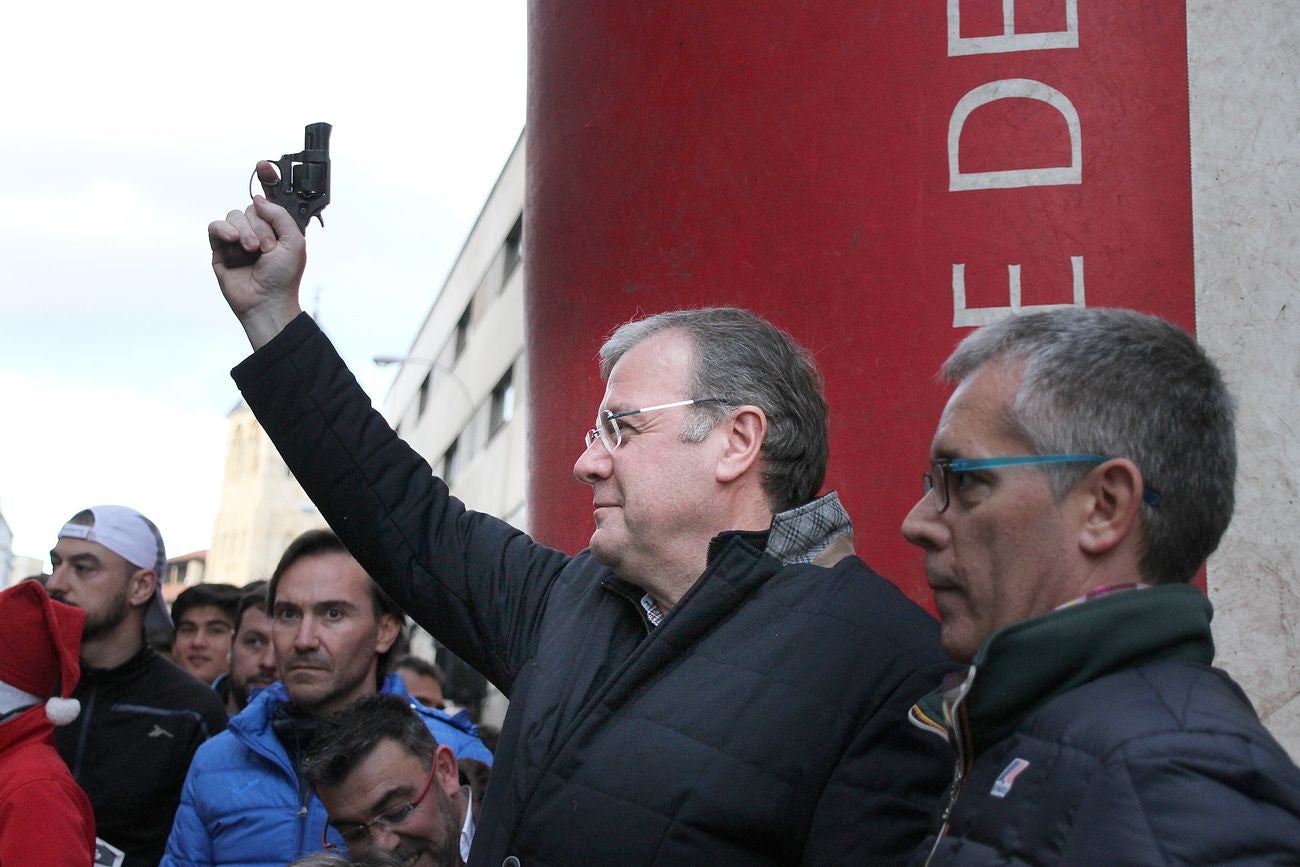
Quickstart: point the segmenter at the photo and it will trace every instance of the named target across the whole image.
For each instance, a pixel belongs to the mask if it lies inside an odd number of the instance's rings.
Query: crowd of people
[[[1297,863],[1300,859],[1300,772],[1228,675],[1213,666],[1210,602],[1190,584],[1233,516],[1236,452],[1232,401],[1212,360],[1177,326],[1134,311],[1072,308],[1015,317],[972,332],[942,367],[954,390],[938,421],[919,498],[900,529],[923,554],[937,621],[855,553],[850,517],[825,483],[828,411],[813,357],[782,330],[747,310],[718,308],[660,312],[619,325],[599,350],[605,393],[573,471],[592,490],[595,533],[574,556],[545,547],[499,519],[467,509],[378,415],[323,333],[297,305],[306,245],[291,216],[262,198],[208,227],[217,281],[255,350],[233,373],[245,399],[331,527],[295,539],[266,583],[243,589],[194,586],[173,603],[174,640],[166,656],[144,640],[168,620],[157,583],[165,556],[156,526],[133,509],[102,505],[76,513],[58,533],[44,590],[30,581],[0,595],[0,865],[91,863],[138,865],[377,865],[1142,864]],[[395,653],[408,615],[510,698],[504,726],[488,747],[467,714],[448,714],[436,666]]]

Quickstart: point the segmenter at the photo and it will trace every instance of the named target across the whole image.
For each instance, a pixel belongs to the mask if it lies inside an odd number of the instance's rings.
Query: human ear
[[[1082,496],[1083,519],[1080,529],[1079,543],[1082,550],[1093,555],[1104,555],[1115,548],[1135,531],[1142,498],[1143,484],[1141,472],[1130,459],[1119,458],[1106,461],[1095,469],[1080,483],[1078,493]]]
[[[378,631],[376,643],[376,654],[386,653],[394,644],[401,630],[402,625],[396,616],[390,613],[383,613],[378,620]]]
[[[724,430],[725,438],[721,452],[718,456],[715,474],[716,480],[721,483],[731,482],[744,475],[759,459],[767,428],[766,416],[757,406],[745,405],[732,411],[728,418],[718,426]]]
[[[433,756],[436,777],[445,794],[453,799],[460,793],[460,776],[456,757],[452,750],[444,745],[439,745]]]
[[[153,569],[140,569],[133,572],[129,580],[129,588],[128,603],[134,606],[142,606],[149,603],[159,580],[157,574]]]

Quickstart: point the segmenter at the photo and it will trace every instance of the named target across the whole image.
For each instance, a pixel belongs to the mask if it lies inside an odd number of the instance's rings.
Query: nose
[[[278,677],[278,667],[273,642],[266,642],[263,647],[257,659],[257,665],[269,678],[274,679]]]
[[[370,843],[369,850],[377,849],[387,852],[394,852],[401,843],[399,835],[393,830],[376,824],[369,827]]]
[[[54,568],[50,578],[46,581],[45,588],[51,596],[63,593],[70,589],[69,585],[66,579],[68,569],[71,568],[65,563]]]
[[[927,551],[937,550],[947,542],[947,528],[941,519],[941,515],[935,509],[929,494],[925,494],[916,502],[903,521],[901,528],[902,534],[907,541]]]
[[[592,486],[597,481],[608,477],[612,469],[612,455],[597,438],[579,456],[574,465],[574,477],[579,481]]]
[[[319,640],[316,625],[313,617],[305,614],[301,619],[295,632],[293,645],[295,650],[304,651],[316,650],[319,646]]]

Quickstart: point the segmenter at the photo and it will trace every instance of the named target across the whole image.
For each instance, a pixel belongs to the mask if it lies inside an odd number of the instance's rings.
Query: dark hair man
[[[409,703],[391,695],[376,695],[362,699],[326,718],[303,765],[303,775],[313,786],[328,813],[330,822],[346,844],[351,858],[366,857],[376,850],[392,853],[405,863],[417,863],[431,867],[458,867],[466,862],[475,829],[469,791],[460,786],[456,755],[445,746],[439,745]]]
[[[752,313],[734,309],[683,311],[625,325],[601,351],[606,393],[575,464],[575,476],[592,488],[596,529],[589,549],[571,557],[540,545],[493,516],[468,511],[376,414],[331,346],[296,301],[306,249],[288,213],[258,197],[251,208],[208,227],[217,279],[257,352],[234,371],[245,398],[310,496],[374,577],[438,640],[496,684],[511,699],[472,857],[478,862],[566,863],[877,863],[909,855],[919,842],[948,766],[948,750],[902,721],[913,700],[938,684],[943,669],[935,622],[853,554],[850,524],[834,493],[819,497],[827,460],[826,404],[813,360],[790,337]]]
[[[925,550],[926,570],[943,623],[943,646],[954,659],[971,664],[944,692],[914,710],[917,721],[946,721],[960,760],[942,825],[924,847],[929,863],[1205,864],[1295,863],[1300,851],[1300,773],[1261,724],[1241,691],[1224,672],[1214,669],[1210,603],[1188,583],[1218,543],[1233,513],[1236,455],[1232,403],[1215,366],[1187,334],[1165,321],[1128,310],[1068,308],[1004,320],[967,336],[943,367],[943,377],[956,385],[934,435],[925,493],[902,524],[905,537]]]
[[[443,693],[444,676],[438,666],[418,656],[406,655],[395,661],[392,666],[392,670],[401,677],[408,693],[415,699],[426,706],[441,709],[445,709],[445,701]]]
[[[315,530],[302,534],[288,546],[275,570],[267,590],[272,636],[282,680],[260,691],[222,734],[198,752],[190,768],[163,864],[184,867],[254,863],[285,863],[319,848],[326,832],[326,811],[299,778],[301,758],[312,742],[322,718],[360,698],[382,691],[410,701],[397,676],[383,676],[383,659],[399,631],[403,616],[331,531]],[[420,708],[421,721],[456,753],[492,762],[472,726],[432,709]]]
[[[211,685],[229,669],[230,655],[240,590],[232,585],[200,583],[186,589],[179,594],[172,604],[171,616],[175,627],[172,649],[172,659],[182,668],[204,683]]]
[[[55,731],[57,748],[94,807],[98,837],[126,853],[124,867],[156,867],[178,804],[186,767],[201,743],[225,727],[226,716],[215,692],[145,645],[145,630],[170,629],[171,623],[159,586],[166,560],[162,538],[153,522],[134,510],[120,506],[98,506],[78,512],[65,524],[50,555],[53,573],[45,586],[52,598],[82,608],[86,616],[81,645],[81,679],[73,695],[84,709],[76,721]]]
[[[242,588],[234,620],[234,637],[232,642],[229,673],[214,682],[214,687],[226,703],[228,713],[233,716],[243,710],[247,704],[252,690],[265,688],[278,679],[278,668],[271,633],[272,623],[266,609],[268,581],[258,580]]]

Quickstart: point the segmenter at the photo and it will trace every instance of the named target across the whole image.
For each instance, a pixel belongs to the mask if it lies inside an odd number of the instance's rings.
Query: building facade
[[[201,580],[244,586],[251,581],[269,578],[283,551],[293,539],[306,530],[326,525],[247,406],[241,401],[228,415],[227,450],[221,502],[214,525],[212,547],[208,553]]]
[[[521,266],[524,189],[524,138],[522,134],[406,356],[391,360],[401,364],[384,402],[384,415],[399,434],[427,460],[456,496],[472,509],[496,515],[527,532],[529,522],[526,492],[527,418],[525,400],[528,372],[524,351],[524,270]],[[506,699],[490,687],[481,707],[480,722],[498,726],[504,715]],[[432,639],[421,631],[412,637],[413,650],[423,656],[435,655]]]

